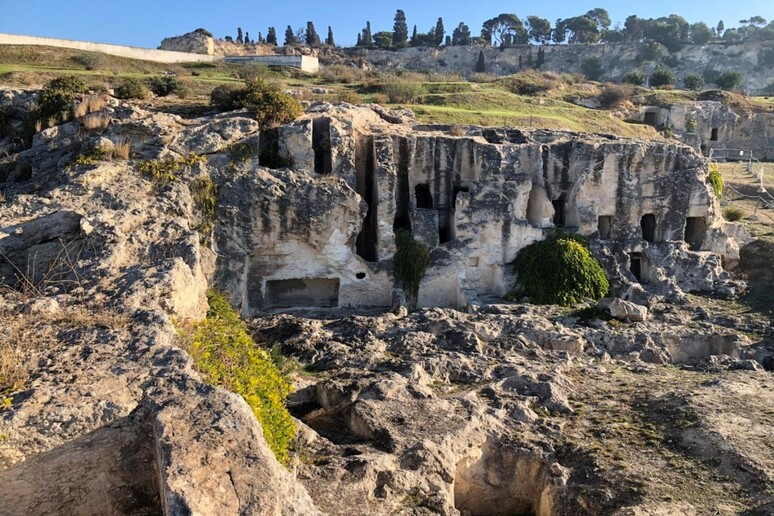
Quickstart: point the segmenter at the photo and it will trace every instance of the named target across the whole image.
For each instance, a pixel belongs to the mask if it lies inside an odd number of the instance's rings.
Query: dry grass
[[[86,95],[81,100],[74,108],[74,115],[76,118],[80,118],[92,113],[95,113],[105,108],[109,102],[109,98],[104,94],[96,94],[94,95]]]
[[[85,129],[90,130],[105,130],[110,125],[111,119],[110,117],[104,114],[100,113],[93,113],[85,116],[82,120],[82,124]]]
[[[25,388],[34,366],[36,352],[66,343],[63,336],[67,330],[71,339],[75,334],[81,343],[90,339],[97,341],[99,329],[118,331],[126,330],[130,323],[129,317],[101,307],[88,308],[80,306],[60,309],[53,311],[40,310],[30,311],[28,303],[15,312],[0,311],[0,318],[3,322],[3,330],[0,334],[0,412],[8,403],[6,395]]]
[[[456,125],[452,127],[451,127],[449,131],[449,135],[453,136],[457,136],[460,137],[465,135],[466,133],[465,129],[460,126]]]
[[[131,141],[127,138],[118,138],[113,141],[114,146],[112,152],[114,158],[125,160],[129,159],[131,152]]]

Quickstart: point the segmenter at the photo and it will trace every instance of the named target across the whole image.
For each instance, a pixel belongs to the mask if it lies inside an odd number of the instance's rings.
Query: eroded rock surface
[[[638,514],[657,506],[664,514],[770,508],[771,454],[749,445],[750,435],[771,441],[771,328],[750,316],[719,317],[692,307],[692,290],[734,291],[719,256],[731,259],[746,235],[727,232],[707,186],[705,162],[686,146],[563,133],[468,128],[458,137],[442,126],[418,126],[409,113],[368,107],[314,105],[299,121],[263,132],[241,111],[191,120],[112,100],[102,112],[111,122],[105,130],[86,130],[81,119],[42,131],[28,142],[1,141],[0,182],[0,310],[6,338],[27,361],[29,375],[11,388],[0,412],[0,509],[1,513],[200,514],[487,514],[495,510],[544,514]],[[300,427],[293,468],[285,469],[274,459],[247,404],[239,397],[204,383],[180,345],[174,324],[203,318],[207,287],[225,290],[250,321],[259,345],[275,344],[302,364],[290,405]],[[615,295],[648,308],[646,324],[585,321],[561,309],[499,304],[514,280],[507,265],[521,248],[560,225],[588,236],[612,278]],[[417,303],[432,307],[406,316],[405,301],[393,278],[394,231],[406,227],[433,252]],[[189,157],[170,180],[156,181],[138,172],[142,160]],[[77,165],[72,160],[106,144],[130,143],[130,160],[97,159]],[[207,220],[196,200],[205,179],[218,186],[216,218]],[[270,310],[307,304],[331,309],[288,316]],[[11,92],[15,109],[34,101],[34,93]],[[346,312],[346,306],[377,307],[374,312]],[[399,314],[385,313],[394,300]]]

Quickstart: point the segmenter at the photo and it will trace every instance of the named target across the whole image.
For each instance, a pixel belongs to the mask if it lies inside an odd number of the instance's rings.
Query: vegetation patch
[[[513,291],[512,296],[519,294],[527,296],[534,304],[556,304],[566,306],[577,304],[587,298],[597,300],[605,296],[609,290],[609,283],[599,262],[589,253],[587,241],[583,237],[556,231],[544,240],[536,242],[522,249],[513,263],[514,269],[518,276],[518,288]]]
[[[121,84],[114,88],[115,97],[122,99],[138,99],[142,100],[150,97],[150,91],[145,82],[138,78],[128,78],[123,80]]]
[[[168,96],[174,94],[181,98],[186,97],[188,92],[187,89],[181,80],[175,76],[171,75],[163,76],[152,77],[147,80],[148,88],[156,95],[160,97]]]
[[[147,160],[138,162],[136,166],[137,170],[147,177],[155,182],[162,184],[167,184],[173,181],[177,178],[177,174],[183,169],[206,161],[206,156],[198,155],[193,155],[186,157],[170,157],[154,160]]]
[[[302,114],[301,104],[291,96],[281,91],[277,86],[270,84],[259,78],[254,78],[246,81],[243,87],[227,87],[223,86],[215,89],[210,98],[212,105],[222,111],[229,111],[239,109],[246,109],[250,110],[262,129],[266,129],[276,125],[288,123]]]
[[[419,286],[426,269],[429,262],[430,255],[425,246],[415,240],[410,232],[403,229],[396,230],[396,244],[397,250],[394,259],[394,272],[396,280],[407,296],[408,300],[411,305],[415,305],[418,296]]]
[[[724,180],[722,174],[717,164],[710,164],[710,169],[708,177],[708,181],[711,185],[713,189],[714,193],[717,198],[721,198],[723,196],[724,184]]]
[[[249,334],[246,326],[222,294],[210,290],[207,295],[210,307],[205,320],[194,325],[189,334],[182,339],[183,345],[193,357],[198,370],[209,383],[224,388],[242,396],[251,408],[263,428],[264,436],[270,448],[280,462],[287,463],[289,456],[288,447],[295,434],[295,425],[285,406],[286,397],[292,392],[292,385],[272,360],[268,351],[258,347]]]
[[[744,217],[744,212],[742,209],[734,207],[729,207],[723,210],[723,215],[726,221],[735,222],[742,220]]]
[[[190,189],[199,218],[199,221],[194,228],[200,233],[200,241],[202,245],[209,246],[216,219],[216,211],[219,194],[218,185],[212,181],[209,177],[205,176],[195,179],[190,185]]]
[[[51,118],[63,121],[72,116],[74,100],[87,91],[86,83],[79,77],[72,75],[65,75],[52,80],[45,85],[40,94],[38,111],[39,113],[39,118],[43,120]]]

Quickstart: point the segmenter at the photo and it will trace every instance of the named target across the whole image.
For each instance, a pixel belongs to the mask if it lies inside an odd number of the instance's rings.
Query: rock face
[[[639,57],[642,52],[642,44],[604,44],[593,45],[520,45],[503,49],[481,46],[429,48],[424,47],[403,49],[396,51],[353,49],[347,51],[349,57],[362,59],[375,67],[412,70],[457,73],[467,76],[475,72],[480,53],[484,54],[486,72],[498,75],[508,75],[533,67],[542,59],[539,70],[563,73],[582,73],[581,65],[585,59],[599,58],[607,79],[619,80],[627,71],[639,69],[649,75],[659,63],[659,59],[644,63]],[[745,76],[744,89],[752,93],[761,93],[773,83],[769,68],[760,64],[766,51],[774,46],[774,42],[752,42],[743,44],[685,45],[681,51],[671,54],[661,46],[661,54],[681,79],[690,73],[703,74],[706,70],[739,71]]]
[[[717,160],[749,160],[774,161],[774,113],[738,113],[716,100],[705,100],[688,103],[678,103],[667,107],[647,106],[630,115],[628,120],[646,123],[660,127],[669,127],[681,140],[706,156],[711,156]]]
[[[738,259],[706,182],[707,168],[701,157],[684,145],[557,132],[470,128],[461,136],[450,135],[448,127],[401,122],[371,108],[335,107],[321,103],[295,123],[259,135],[254,154],[224,183],[215,239],[219,255],[217,279],[246,315],[265,308],[333,306],[390,307],[393,296],[392,258],[395,253],[395,231],[406,228],[431,251],[430,265],[419,287],[418,306],[472,307],[482,299],[502,296],[514,286],[510,265],[520,249],[558,227],[592,238],[597,253],[614,279],[615,294],[640,303],[653,301],[642,293],[645,283],[652,295],[680,299],[683,291],[727,289],[728,279],[714,250],[729,259]]]
[[[188,185],[198,172],[165,186],[155,184],[135,170],[136,161],[99,161],[90,166],[67,166],[78,153],[85,153],[104,140],[130,140],[134,157],[178,156],[173,152],[217,141],[219,148],[255,129],[250,120],[218,117],[205,121],[207,137],[194,130],[184,131],[178,116],[156,115],[115,102],[102,111],[112,121],[107,131],[87,131],[76,121],[39,133],[30,148],[5,157],[3,164],[15,170],[23,163],[28,174],[0,176],[0,229],[0,352],[4,361],[18,356],[30,375],[0,395],[0,512],[4,515],[57,514],[318,514],[306,491],[273,456],[248,405],[239,397],[203,383],[187,354],[180,349],[175,323],[202,319],[207,307],[205,293],[212,252],[201,246],[195,227],[198,217]]]
[[[201,29],[180,36],[165,38],[159,47],[160,50],[176,51],[181,52],[214,55],[215,51],[215,43],[211,34]]]
[[[500,511],[542,514],[635,514],[659,505],[665,514],[753,509],[768,511],[774,458],[750,445],[755,439],[769,442],[772,436],[770,373],[761,369],[772,362],[771,327],[751,316],[717,316],[655,301],[680,297],[684,290],[726,287],[719,256],[705,249],[726,249],[744,233],[725,234],[705,181],[706,167],[697,153],[682,145],[572,134],[468,128],[463,136],[450,135],[447,127],[417,125],[409,113],[374,107],[315,105],[299,121],[264,132],[241,111],[190,120],[113,100],[101,113],[111,121],[105,130],[87,130],[80,119],[46,130],[0,160],[0,353],[25,364],[24,371],[0,397],[0,511],[4,514],[335,514],[476,515]],[[175,327],[204,317],[207,287],[227,290],[249,320],[257,345],[272,345],[304,366],[288,404],[300,427],[292,466],[287,470],[274,459],[245,400],[202,381]],[[610,324],[554,308],[486,303],[513,284],[507,264],[521,248],[559,223],[592,238],[592,247],[610,273],[615,289],[631,301],[652,304],[647,323]],[[420,287],[419,304],[466,307],[470,313],[435,306],[408,315],[404,291],[395,288],[391,260],[397,228],[405,228],[432,250],[430,268]],[[164,182],[139,173],[141,160],[190,156],[204,154]],[[74,158],[112,143],[130,143],[130,159],[74,164]],[[218,186],[216,220],[207,219],[197,200],[206,179]],[[307,306],[305,317],[271,313],[271,308]],[[721,461],[720,475],[705,462]]]

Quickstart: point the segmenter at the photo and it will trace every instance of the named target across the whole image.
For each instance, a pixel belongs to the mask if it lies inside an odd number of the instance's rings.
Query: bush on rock
[[[609,290],[609,283],[599,262],[590,254],[586,240],[581,237],[556,231],[544,240],[536,242],[522,249],[514,262],[514,268],[518,276],[518,293],[527,296],[531,302],[538,304],[555,304],[567,306],[582,302],[586,297],[596,300],[605,296]]]

